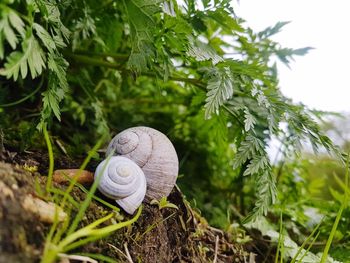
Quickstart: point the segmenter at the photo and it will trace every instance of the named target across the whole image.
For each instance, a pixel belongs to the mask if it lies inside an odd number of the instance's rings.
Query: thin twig
[[[141,238],[150,231],[154,229],[156,226],[157,228],[157,225],[163,222],[164,222],[176,214],[176,212],[174,212],[168,216],[167,217],[156,222],[147,228],[137,239],[140,239]]]
[[[71,255],[60,253],[57,255],[61,258],[64,258],[73,260],[77,260],[83,262],[97,263],[99,262],[91,258],[86,256],[76,255]]]
[[[133,263],[133,261],[129,252],[126,241],[124,244],[124,246],[125,252],[127,256],[127,258],[129,262],[129,263]]]
[[[68,155],[67,151],[64,146],[59,139],[56,139],[55,142],[61,151],[67,156],[68,156]]]
[[[219,237],[217,234],[215,244],[215,253],[213,263],[216,263],[217,262],[218,250],[219,241]]]
[[[128,256],[121,250],[115,246],[109,243],[106,244],[116,250],[116,252],[120,254],[126,258],[127,260],[128,258]]]
[[[4,150],[4,134],[2,129],[0,127],[0,153],[1,155]]]
[[[214,232],[221,233],[219,234],[224,235],[224,232],[221,230],[214,227],[208,225],[208,229]]]
[[[250,251],[249,258],[249,263],[255,263],[256,261],[255,260],[256,254],[255,254],[251,252]]]

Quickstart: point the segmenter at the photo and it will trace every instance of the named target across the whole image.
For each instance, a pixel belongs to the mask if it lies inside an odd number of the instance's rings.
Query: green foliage
[[[348,262],[350,258],[347,252],[350,246],[349,239],[349,226],[350,222],[348,218],[350,210],[348,197],[349,191],[347,184],[347,176],[348,168],[338,160],[323,156],[318,157],[305,153],[301,156],[295,158],[293,162],[284,158],[276,169],[278,184],[278,197],[269,217],[269,223],[274,224],[277,216],[283,212],[284,226],[288,231],[289,237],[293,239],[299,246],[297,253],[291,256],[293,262],[302,262],[306,261],[307,254],[312,254],[318,259],[310,262],[320,262],[321,258],[326,262],[331,262],[330,257],[343,262]],[[282,151],[286,154],[287,149]],[[329,246],[333,240],[332,247]]]
[[[180,4],[173,0],[165,1],[137,0],[125,1],[70,1],[36,0],[32,1],[8,1],[0,4],[0,57],[5,61],[0,64],[1,83],[0,98],[1,105],[18,106],[1,112],[0,122],[6,129],[7,136],[18,133],[11,120],[15,119],[20,122],[29,122],[41,132],[46,127],[63,141],[71,156],[84,154],[92,142],[105,135],[135,125],[146,125],[159,129],[168,135],[175,144],[181,161],[181,172],[185,176],[179,179],[179,183],[191,198],[195,197],[204,213],[213,218],[219,213],[219,224],[229,224],[230,206],[241,203],[241,212],[253,211],[248,218],[255,219],[265,214],[276,199],[276,178],[266,150],[270,138],[279,138],[292,151],[299,151],[301,142],[308,139],[316,151],[323,147],[340,158],[341,153],[321,131],[315,120],[319,118],[319,114],[302,105],[295,105],[279,91],[276,64],[277,59],[288,65],[293,56],[306,54],[311,48],[292,49],[282,47],[270,38],[287,23],[281,22],[260,32],[255,32],[245,25],[243,20],[236,16],[228,0],[213,1],[186,1]],[[38,83],[43,83],[43,89],[40,93],[36,91]],[[214,202],[221,209],[211,209]],[[198,190],[192,190],[191,185],[198,185]],[[212,191],[218,192],[214,198]],[[209,198],[217,199],[210,202]]]
[[[16,30],[22,39],[23,38],[25,34],[25,30],[24,26],[25,26],[22,20],[13,10],[5,8],[4,7],[1,11],[1,16],[2,18],[0,24],[0,58],[3,59],[4,57],[4,40],[6,40],[11,47],[12,49],[16,49],[19,39],[15,32]]]
[[[322,263],[326,262],[327,257],[334,238],[341,218],[342,218],[342,214],[344,210],[347,206],[348,200],[349,182],[348,184],[349,178],[349,156],[345,167],[346,170],[345,175],[345,183],[340,182],[344,187],[344,189],[343,200],[341,200],[341,204],[338,211],[335,219],[325,247],[323,252],[322,257],[320,262]]]
[[[164,208],[171,208],[178,209],[178,207],[174,204],[172,204],[172,203],[168,201],[166,197],[162,197],[159,201],[157,200],[152,200],[150,204],[154,205],[158,205],[159,209],[160,210]]]
[[[146,70],[151,67],[153,60],[155,56],[155,48],[153,44],[153,35],[156,28],[156,24],[153,17],[155,13],[160,12],[160,5],[161,1],[147,0],[149,1],[139,0],[133,0],[129,1],[123,0],[128,18],[130,29],[130,33],[132,44],[131,52],[129,58],[128,62],[128,66],[133,69],[140,73],[142,70]]]

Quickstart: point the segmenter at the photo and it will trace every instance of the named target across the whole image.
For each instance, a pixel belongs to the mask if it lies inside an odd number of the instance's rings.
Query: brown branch
[[[125,67],[119,64],[115,63],[108,62],[104,60],[91,57],[90,57],[86,55],[71,53],[64,53],[64,55],[78,62],[80,62],[89,65],[105,67],[114,69],[122,71],[128,73],[132,74],[133,72],[131,70],[125,69]],[[202,80],[192,78],[188,78],[176,76],[169,76],[168,80],[183,82],[192,84],[198,87],[204,91],[206,91],[206,84],[201,81]],[[140,75],[142,76],[146,76],[154,78],[158,78],[157,74],[154,72],[141,72]],[[103,56],[109,56],[108,52]],[[90,53],[93,54],[101,54],[99,53]],[[87,54],[91,52],[85,52]],[[124,55],[122,58],[125,59]],[[120,56],[122,55],[117,55]]]
[[[115,59],[124,61],[128,60],[129,56],[130,55],[125,54],[109,52],[94,52],[82,50],[76,50],[74,54],[81,55],[95,56],[100,57],[106,58],[109,57],[115,58]]]

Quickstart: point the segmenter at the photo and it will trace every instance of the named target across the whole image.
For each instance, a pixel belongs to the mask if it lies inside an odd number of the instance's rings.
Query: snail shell
[[[107,159],[101,162],[96,169],[94,176],[95,180],[99,180],[98,190],[111,199],[115,199],[119,206],[123,208],[128,214],[133,214],[143,201],[146,191],[146,179],[144,174],[140,167],[133,161],[127,158],[119,156],[112,156],[109,160]]]
[[[158,200],[169,195],[175,184],[178,173],[179,165],[178,158],[175,149],[169,139],[162,133],[152,128],[144,127],[134,127],[125,130],[115,136],[110,143],[107,149],[107,156],[111,153],[118,155],[124,156],[134,161],[143,171],[146,177],[147,183],[146,201],[150,201],[154,199]]]

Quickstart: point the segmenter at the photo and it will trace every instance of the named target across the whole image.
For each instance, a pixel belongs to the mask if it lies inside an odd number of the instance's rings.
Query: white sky
[[[320,110],[339,111],[350,111],[350,86],[349,82],[350,72],[350,30],[350,0],[335,0],[331,1],[319,0],[240,0],[239,3],[233,1],[234,8],[237,15],[246,20],[248,25],[257,32],[280,21],[292,21],[286,26],[273,38],[285,47],[298,48],[309,46],[316,48],[303,57],[295,57],[295,62],[290,64],[291,69],[281,65],[279,69],[280,86],[283,93],[296,102],[300,101],[309,106]]]

